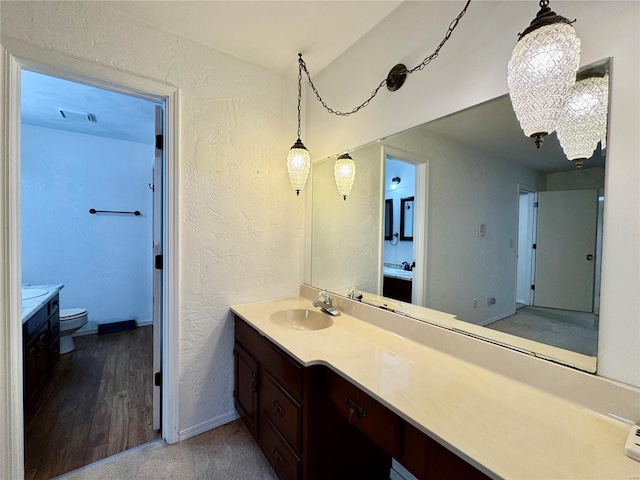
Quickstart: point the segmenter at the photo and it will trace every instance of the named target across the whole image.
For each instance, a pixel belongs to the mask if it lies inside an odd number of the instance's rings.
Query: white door
[[[597,190],[574,190],[570,191],[538,192],[538,213],[534,304],[538,306],[587,312],[593,312],[593,296],[595,265],[598,200]]]
[[[525,305],[533,305],[533,292],[531,288],[534,282],[533,274],[535,257],[533,247],[535,236],[535,210],[534,206],[535,202],[536,194],[525,190],[519,190],[519,200],[518,205],[519,209],[518,220],[517,249],[516,302]]]
[[[161,363],[161,338],[162,274],[162,237],[163,227],[162,223],[163,161],[163,110],[161,106],[155,106],[155,125],[156,143],[153,173],[153,274],[153,369],[154,377],[153,400],[153,428],[157,430],[161,428],[161,384],[162,380]]]

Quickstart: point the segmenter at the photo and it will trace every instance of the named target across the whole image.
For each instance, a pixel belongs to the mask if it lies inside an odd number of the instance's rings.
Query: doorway
[[[162,154],[162,146],[156,149],[156,110],[163,106],[145,99],[23,69],[21,77],[21,181],[22,285],[30,285],[29,290],[46,285],[62,285],[59,295],[62,355],[51,358],[37,394],[25,399],[25,477],[30,478],[50,478],[160,437],[159,387],[154,387],[154,372],[160,370],[158,354],[154,366],[154,348],[160,346],[159,308],[162,298],[161,283],[154,281],[153,254],[161,254],[162,182]],[[87,312],[73,337],[67,329],[72,322],[70,314],[80,311]],[[65,346],[75,343],[73,351]]]
[[[533,246],[535,242],[536,232],[536,193],[531,189],[520,186],[518,200],[518,221],[517,244],[517,264],[516,287],[516,310],[529,305],[533,305],[534,299],[533,295],[535,255],[535,250]]]
[[[381,292],[383,296],[418,305],[425,306],[427,291],[426,279],[427,271],[427,223],[428,159],[416,154],[386,146],[382,148],[384,170],[382,190],[384,194],[383,224],[384,230],[380,255],[381,261]]]

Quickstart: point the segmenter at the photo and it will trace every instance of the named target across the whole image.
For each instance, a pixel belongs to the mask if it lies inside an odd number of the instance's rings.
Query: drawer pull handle
[[[280,466],[284,466],[285,464],[285,460],[275,446],[274,446],[272,450],[275,456],[275,466],[280,465]]]
[[[273,401],[274,413],[274,419],[277,418],[278,415],[282,417],[284,417],[285,413],[285,411],[283,407],[275,400]]]
[[[252,374],[251,385],[252,391],[255,392],[257,391],[257,373],[253,372]]]
[[[345,400],[349,408],[349,423],[352,423],[353,415],[357,415],[358,420],[359,419],[366,417],[366,410],[355,402],[349,395],[345,395]]]

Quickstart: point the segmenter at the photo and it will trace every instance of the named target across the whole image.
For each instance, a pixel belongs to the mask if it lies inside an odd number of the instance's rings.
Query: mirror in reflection
[[[372,303],[393,299],[402,314],[437,323],[594,372],[597,344],[605,167],[605,154],[600,145],[579,171],[565,156],[555,134],[550,135],[539,151],[521,132],[507,95],[350,151],[358,172],[349,202],[342,202],[331,183],[333,158],[313,163],[313,176],[311,285],[344,295],[353,287]],[[588,67],[608,71],[608,60]],[[593,358],[593,362],[577,360],[575,355]]]

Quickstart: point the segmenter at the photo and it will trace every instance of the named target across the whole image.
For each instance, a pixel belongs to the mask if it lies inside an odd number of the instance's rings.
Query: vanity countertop
[[[625,423],[616,421],[543,391],[400,336],[342,312],[327,329],[312,331],[293,330],[281,327],[270,321],[270,314],[283,309],[312,309],[311,300],[297,297],[283,300],[233,306],[232,310],[305,366],[325,364],[364,390],[409,422],[493,478],[518,479],[640,479],[640,464],[624,455],[624,444],[629,428]]]
[[[413,280],[413,271],[400,269],[401,268],[383,267],[383,275],[389,277],[395,278],[403,280]]]
[[[41,308],[58,293],[64,286],[64,284],[57,284],[53,285],[22,285],[22,321],[23,325],[27,321]]]

